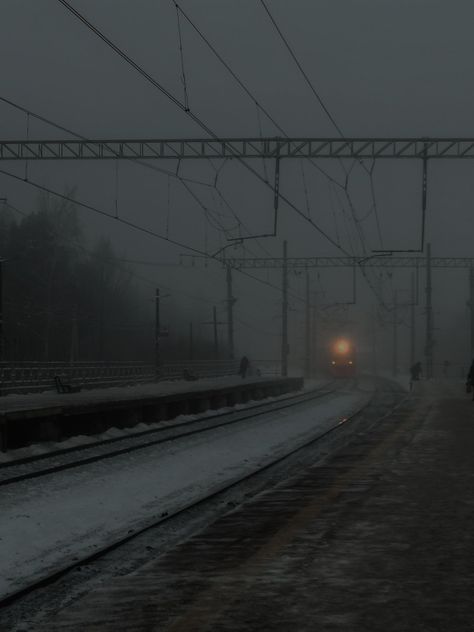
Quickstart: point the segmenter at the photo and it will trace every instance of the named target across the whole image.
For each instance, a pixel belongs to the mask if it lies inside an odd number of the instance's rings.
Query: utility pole
[[[73,311],[71,329],[70,357],[70,364],[72,364],[78,360],[78,334],[77,311],[77,306],[76,303],[73,307]]]
[[[470,316],[470,362],[474,357],[474,268],[471,267],[469,273],[470,299],[469,298]]]
[[[427,380],[433,378],[433,324],[432,301],[431,261],[431,244],[427,243],[426,264],[426,334],[425,351],[426,373]]]
[[[395,378],[398,372],[398,291],[394,289],[393,321],[393,358],[392,373]]]
[[[218,351],[219,353],[218,345],[217,316],[217,311],[216,306],[213,306],[213,320],[214,342],[214,352],[216,359],[218,356]]]
[[[410,315],[410,367],[414,365],[415,361],[416,333],[416,326],[415,313],[416,299],[415,272],[411,272],[411,292]]]
[[[227,324],[226,322],[218,321],[217,318],[217,309],[215,305],[213,308],[213,317],[212,321],[205,322],[201,324],[208,325],[213,325],[214,346],[214,350],[215,358],[218,358],[219,349],[218,336],[218,326]]]
[[[317,292],[313,292],[312,319],[310,330],[310,347],[311,359],[310,363],[311,367],[311,373],[314,377],[317,372]]]
[[[307,268],[306,273],[306,289],[305,312],[305,376],[310,378],[312,367],[312,359],[311,336],[311,316],[310,293],[310,282],[309,271]]]
[[[287,242],[286,239],[283,243],[283,257],[282,280],[282,324],[281,347],[281,376],[286,377],[288,373],[288,295],[288,278],[287,255]]]
[[[233,297],[232,284],[232,269],[230,265],[226,265],[226,270],[227,294],[227,315],[228,349],[229,357],[232,361],[234,358],[234,336],[233,313],[233,307],[235,302],[235,298]]]
[[[189,361],[192,362],[193,360],[194,351],[193,346],[193,324],[194,323],[190,322],[189,327]]]
[[[372,371],[374,376],[378,375],[377,350],[377,342],[376,338],[377,334],[377,307],[375,304],[372,313],[372,346]]]
[[[160,366],[161,362],[160,353],[160,291],[157,287],[155,294],[155,376],[157,380],[160,375]]]
[[[3,260],[0,259],[0,361],[4,360],[4,325],[3,318],[4,320],[3,305]]]

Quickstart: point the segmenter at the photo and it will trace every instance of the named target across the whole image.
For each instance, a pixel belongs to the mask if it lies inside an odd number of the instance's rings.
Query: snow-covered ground
[[[166,513],[171,514],[187,506],[292,450],[365,403],[370,396],[366,391],[339,392],[322,400],[291,409],[270,413],[255,420],[250,420],[130,454],[4,488],[0,497],[1,522],[0,527],[0,595],[6,595],[69,563],[76,558],[80,558],[126,535],[129,530],[142,527]]]
[[[170,420],[150,423],[140,423],[134,426],[122,428],[112,427],[102,433],[91,435],[78,435],[59,441],[45,441],[0,453],[0,463],[7,463],[18,459],[45,454],[61,449],[93,444],[99,441],[115,438],[129,437],[151,429],[167,427],[186,422],[230,412],[244,410],[259,404],[275,402],[294,397],[295,393],[291,392],[277,397],[269,397],[259,401],[252,400],[244,404],[237,404],[231,407],[224,407],[217,409],[211,409],[199,414],[180,415]],[[303,393],[322,388],[331,382],[327,380],[310,379],[305,381],[304,388],[299,392]],[[128,387],[117,387],[126,389]]]

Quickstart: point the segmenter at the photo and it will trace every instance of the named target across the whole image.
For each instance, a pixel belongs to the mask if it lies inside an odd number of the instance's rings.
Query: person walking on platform
[[[474,400],[474,391],[473,387],[474,383],[474,360],[473,360],[470,367],[467,377],[466,382],[466,390],[467,394],[472,392],[473,396],[472,395],[473,402]]]
[[[248,370],[249,365],[249,361],[247,357],[243,356],[240,362],[239,373],[240,374],[243,380],[245,378]]]
[[[421,362],[417,362],[410,368],[411,378],[412,381],[419,381],[422,370]]]

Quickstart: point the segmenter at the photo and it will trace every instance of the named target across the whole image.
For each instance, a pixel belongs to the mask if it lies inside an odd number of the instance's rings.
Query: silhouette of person
[[[421,362],[417,362],[410,368],[411,378],[412,381],[417,381],[420,379],[420,375],[422,371],[422,369]]]
[[[474,360],[473,360],[470,367],[467,377],[466,382],[466,390],[468,393],[473,392],[473,396],[472,398],[474,402],[474,391],[473,387],[474,383]]]
[[[247,357],[243,356],[240,361],[239,374],[242,378],[243,379],[245,378],[248,370],[249,365],[249,361]]]

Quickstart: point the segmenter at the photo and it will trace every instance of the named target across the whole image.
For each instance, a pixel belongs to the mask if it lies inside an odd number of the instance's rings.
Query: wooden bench
[[[82,391],[80,386],[74,386],[68,383],[64,383],[59,375],[55,375],[54,379],[57,392],[62,394],[67,393],[73,393]]]

